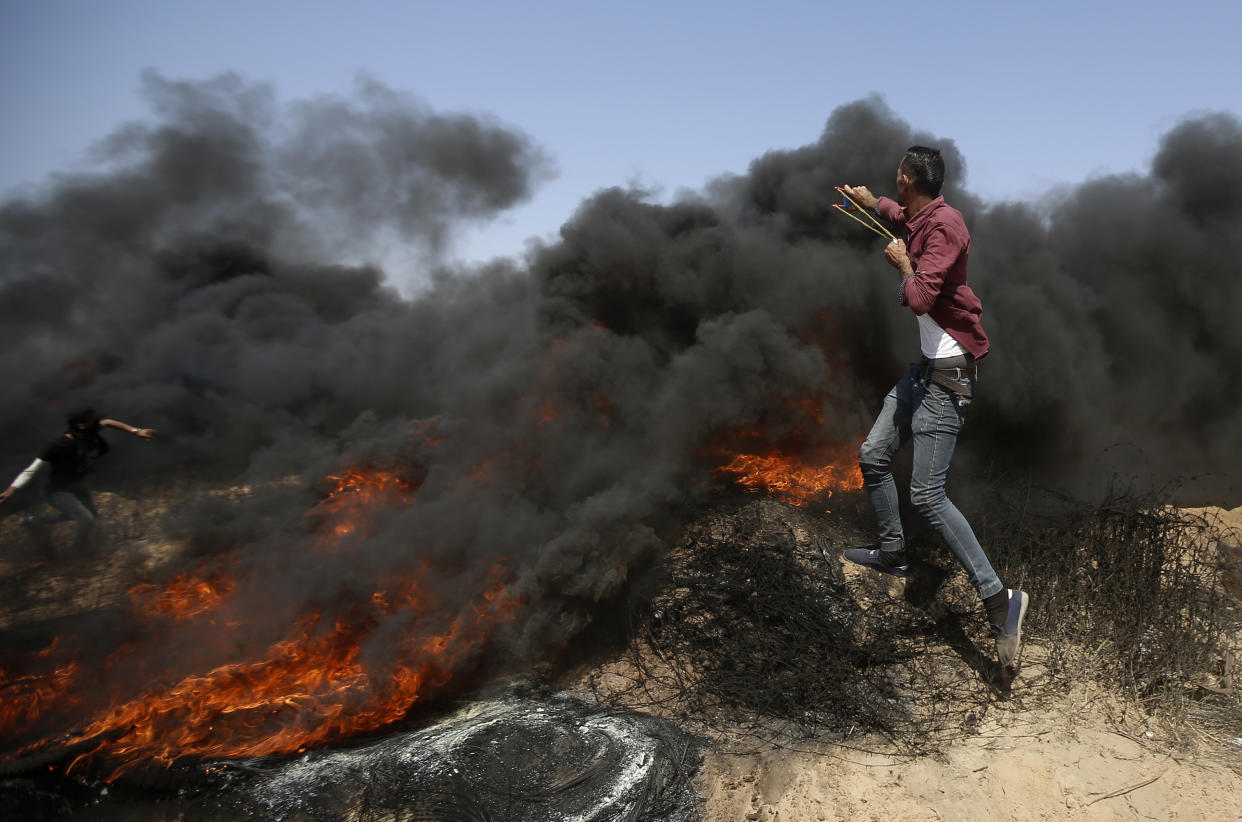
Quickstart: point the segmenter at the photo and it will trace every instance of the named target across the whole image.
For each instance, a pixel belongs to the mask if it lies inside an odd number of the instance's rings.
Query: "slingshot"
[[[862,209],[844,190],[841,186],[834,186],[841,193],[846,202],[834,204],[834,208],[880,236],[885,236],[895,241],[897,238],[871,214],[869,210]],[[851,207],[867,216],[867,222],[852,212]]]

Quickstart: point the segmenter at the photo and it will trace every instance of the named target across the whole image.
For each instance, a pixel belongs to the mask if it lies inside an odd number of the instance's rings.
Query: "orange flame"
[[[152,584],[142,584],[130,588],[127,593],[136,612],[148,617],[159,617],[175,619],[187,619],[215,609],[225,602],[234,589],[234,581],[218,572],[208,570],[203,578],[197,578],[190,572],[185,572],[177,576],[162,589]]]
[[[68,693],[75,684],[81,667],[77,662],[67,662],[56,667],[50,676],[12,675],[0,668],[0,693],[4,694],[0,701],[0,731],[16,725],[32,723],[51,705],[77,702]],[[48,647],[34,655],[38,659],[54,658],[61,649],[61,638],[57,637]]]
[[[314,507],[309,514],[320,536],[316,540],[317,547],[328,548],[337,546],[346,538],[356,533],[367,537],[378,513],[387,508],[410,504],[419,486],[396,469],[352,468],[339,475],[331,475],[327,478],[335,483],[325,499]]]
[[[859,490],[862,486],[862,476],[855,457],[856,449],[837,447],[823,454],[824,459],[811,463],[798,456],[771,450],[760,454],[733,453],[730,460],[715,469],[715,475],[728,480],[749,491],[766,493],[800,507],[840,492]]]
[[[440,633],[427,636],[409,635],[400,640],[399,662],[389,670],[369,669],[360,658],[364,642],[384,617],[396,609],[380,596],[372,598],[369,607],[324,629],[319,611],[302,618],[291,637],[272,645],[262,660],[222,666],[201,675],[187,676],[167,687],[158,686],[110,709],[81,731],[83,738],[108,739],[97,751],[120,763],[113,777],[140,762],[170,763],[183,756],[208,757],[255,756],[292,752],[356,733],[373,730],[400,719],[419,698],[427,685],[444,686],[462,659],[486,640],[497,622],[511,617],[520,602],[504,593],[504,580],[496,580],[472,606],[455,618]],[[503,567],[497,566],[491,574],[504,575]]]
[[[219,666],[203,674],[187,675],[169,685],[156,685],[101,712],[81,730],[79,738],[105,740],[69,768],[87,757],[102,755],[114,764],[113,779],[141,762],[170,764],[181,757],[259,756],[290,752],[381,727],[402,718],[429,687],[444,687],[462,663],[488,640],[499,623],[513,619],[522,602],[508,591],[506,568],[497,563],[478,584],[483,593],[451,619],[425,611],[415,585],[407,582],[387,592],[377,592],[348,616],[327,627],[319,610],[300,618],[289,638],[272,644],[261,658],[249,662]],[[412,630],[397,639],[394,657],[400,661],[388,666],[365,664],[362,651],[383,619],[409,612]],[[429,634],[416,630],[428,623],[443,625]],[[56,696],[51,693],[37,695],[40,700]]]
[[[258,756],[291,752],[385,726],[403,717],[413,705],[461,674],[503,623],[514,620],[525,601],[512,591],[512,574],[501,559],[488,569],[437,568],[427,560],[407,573],[377,582],[377,589],[329,620],[319,608],[293,619],[287,635],[245,660],[187,672],[146,675],[151,684],[138,694],[126,693],[107,705],[107,694],[92,694],[78,662],[58,659],[75,655],[54,643],[26,664],[56,673],[36,676],[0,670],[0,730],[30,739],[48,720],[74,723],[76,739],[92,744],[69,768],[74,769],[85,760],[109,762],[112,779],[142,762],[169,764],[183,757]],[[203,567],[161,586],[139,585],[129,591],[134,616],[169,620],[189,633],[171,636],[176,644],[188,637],[209,637],[246,623],[215,619],[209,612],[231,610],[238,585],[224,570]],[[317,547],[332,548],[342,537],[367,531],[378,522],[377,511],[384,506],[410,505],[417,486],[394,471],[352,469],[335,478],[330,494],[311,511]],[[110,658],[108,668],[143,665],[127,645]],[[21,745],[20,754],[58,743],[54,735]],[[479,592],[456,604],[447,597],[461,590]],[[236,635],[222,634],[223,648],[240,641]],[[85,696],[107,707],[89,708]],[[386,653],[368,653],[383,642]]]

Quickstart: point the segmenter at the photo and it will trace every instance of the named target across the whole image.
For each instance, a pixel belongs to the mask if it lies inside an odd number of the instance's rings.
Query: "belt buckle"
[[[946,374],[952,374],[954,379],[959,380],[967,380],[974,376],[973,369],[959,367],[936,369]]]

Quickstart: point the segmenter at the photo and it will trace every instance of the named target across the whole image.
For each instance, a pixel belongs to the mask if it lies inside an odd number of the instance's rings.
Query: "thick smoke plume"
[[[262,489],[246,504],[204,503],[184,516],[200,553],[233,556],[240,584],[233,607],[257,648],[273,642],[307,606],[331,612],[372,592],[375,580],[428,563],[447,581],[501,561],[526,607],[506,645],[524,657],[559,645],[663,547],[685,508],[706,494],[720,448],[754,443],[806,450],[858,444],[883,393],[918,352],[914,320],[895,303],[895,278],[872,235],[832,213],[836,183],[857,183],[890,194],[897,160],[911,143],[938,145],[949,160],[947,199],[964,212],[974,235],[970,272],[992,341],[958,471],[1086,486],[1103,472],[1141,472],[1145,482],[1202,474],[1202,494],[1233,493],[1232,462],[1242,443],[1236,412],[1242,380],[1241,282],[1233,270],[1242,248],[1242,123],[1226,114],[1188,120],[1165,137],[1149,173],[1097,179],[1039,204],[984,204],[964,188],[966,162],[951,140],[913,130],[876,98],[834,110],[817,142],[757,158],[745,175],[721,177],[699,194],[665,206],[621,187],[596,193],[562,226],[559,242],[535,249],[526,260],[434,274],[416,298],[401,297],[377,267],[353,264],[371,245],[399,238],[432,261],[461,225],[486,219],[529,197],[551,164],[530,138],[492,122],[431,112],[415,100],[372,83],[355,98],[281,105],[269,89],[228,76],[201,83],[174,83],[153,75],[144,78],[156,123],[123,127],[99,145],[100,173],[54,180],[45,190],[0,206],[0,308],[6,339],[0,358],[8,399],[0,411],[0,469],[16,474],[75,404],[163,431],[156,446],[114,448],[101,483],[149,490],[167,484],[252,484]],[[396,468],[417,488],[416,504],[393,508],[348,552],[308,553],[319,479],[349,465]],[[475,592],[444,590],[446,604]]]

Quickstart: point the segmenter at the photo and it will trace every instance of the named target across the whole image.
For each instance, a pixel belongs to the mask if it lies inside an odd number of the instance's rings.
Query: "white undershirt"
[[[919,326],[921,351],[924,356],[930,359],[946,358],[965,354],[966,350],[927,314],[917,315]]]
[[[11,484],[12,488],[20,488],[25,486],[47,463],[40,458],[36,458],[30,465],[15,478]]]

